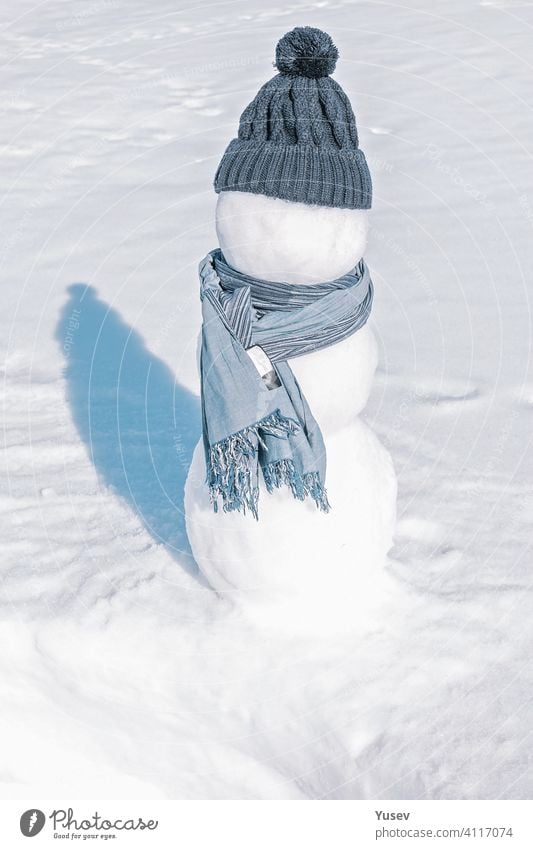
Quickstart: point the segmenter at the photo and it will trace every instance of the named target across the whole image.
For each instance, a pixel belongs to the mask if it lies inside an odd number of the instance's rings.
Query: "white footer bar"
[[[121,849],[137,846],[194,849],[309,849],[358,849],[400,847],[419,849],[443,847],[508,847],[512,849],[531,849],[533,845],[533,805],[527,801],[288,801],[249,801],[63,800],[48,801],[36,798],[21,801],[13,800],[0,802],[0,845],[8,847],[24,846],[29,847],[72,845],[115,846]]]

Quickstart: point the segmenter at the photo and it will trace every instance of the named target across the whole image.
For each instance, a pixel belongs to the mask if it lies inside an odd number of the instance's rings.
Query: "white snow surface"
[[[465,3],[461,0],[265,4],[253,0],[209,3],[30,3],[2,4],[2,339],[4,462],[2,485],[2,749],[1,792],[4,797],[323,799],[368,798],[531,798],[531,562],[533,377],[531,373],[531,290],[533,207],[531,76],[532,5],[508,0]],[[386,592],[369,591],[348,635],[293,634],[237,610],[200,580],[188,548],[183,519],[183,487],[200,427],[195,349],[200,320],[196,271],[199,259],[215,245],[213,174],[242,110],[271,72],[275,43],[288,29],[304,23],[330,31],[342,54],[335,75],[353,102],[375,189],[367,258],[377,290],[372,325],[380,346],[380,365],[364,417],[393,456],[399,487],[397,535],[385,570]]]

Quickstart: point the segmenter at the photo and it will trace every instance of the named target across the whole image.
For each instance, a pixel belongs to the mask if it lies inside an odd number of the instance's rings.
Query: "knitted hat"
[[[214,179],[215,191],[242,191],[262,194],[292,201],[328,206],[367,209],[371,207],[372,195],[371,178],[364,154],[359,148],[355,118],[348,98],[338,83],[329,76],[335,68],[338,52],[329,35],[313,27],[298,27],[285,35],[277,44],[275,65],[280,72],[265,84],[241,115],[238,136],[230,142],[221,160]]]

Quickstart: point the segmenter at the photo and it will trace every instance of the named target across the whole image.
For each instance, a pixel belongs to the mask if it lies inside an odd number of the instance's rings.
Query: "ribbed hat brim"
[[[332,147],[299,144],[295,145],[281,145],[270,143],[261,145],[234,139],[227,148],[217,170],[214,181],[215,191],[245,191],[303,203],[345,208],[371,209],[372,199],[372,184],[369,169],[363,152],[359,148],[336,150]]]

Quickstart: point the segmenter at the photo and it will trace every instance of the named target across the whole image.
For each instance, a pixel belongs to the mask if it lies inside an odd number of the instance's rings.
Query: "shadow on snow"
[[[183,567],[198,579],[198,573],[186,533],[184,514],[184,488],[193,450],[201,432],[199,399],[177,383],[170,369],[146,347],[140,334],[122,320],[118,313],[98,298],[93,287],[79,283],[68,287],[69,297],[60,316],[56,336],[66,355],[65,372],[73,418],[102,481],[113,489],[133,507],[154,539],[164,544]]]

